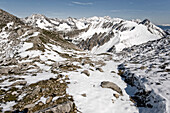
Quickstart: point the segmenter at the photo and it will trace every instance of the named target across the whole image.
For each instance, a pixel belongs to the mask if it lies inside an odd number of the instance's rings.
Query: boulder
[[[34,112],[36,113],[52,113],[50,112],[55,113],[69,113],[73,110],[74,104],[72,101],[68,101],[66,102],[65,102],[61,104],[56,105],[43,109],[39,111]]]
[[[101,72],[104,72],[102,68],[98,67],[98,68],[95,69],[99,71]]]
[[[90,74],[88,70],[85,70],[80,73],[83,73],[88,76],[90,76]]]
[[[123,96],[123,94],[121,88],[114,83],[112,82],[107,81],[103,81],[102,83],[101,81],[101,87],[104,88],[109,88],[117,92],[121,95]]]
[[[52,108],[51,111],[53,111],[55,113],[69,113],[73,108],[73,102],[69,101],[66,102],[62,104],[57,105],[57,106]]]
[[[116,98],[119,98],[119,95],[118,94],[114,94],[112,95]]]

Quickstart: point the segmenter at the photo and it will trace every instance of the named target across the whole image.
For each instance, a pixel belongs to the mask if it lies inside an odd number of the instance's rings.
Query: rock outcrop
[[[123,93],[120,87],[114,83],[112,82],[107,81],[103,81],[102,83],[101,81],[101,87],[104,88],[109,88],[117,92],[121,95],[123,95]]]

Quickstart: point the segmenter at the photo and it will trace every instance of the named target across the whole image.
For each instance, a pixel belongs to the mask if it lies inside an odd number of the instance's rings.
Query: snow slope
[[[120,96],[118,99],[112,95],[114,94],[118,94],[118,93],[110,89],[103,89],[100,85],[102,81],[109,81],[119,85],[122,88],[120,89],[124,89],[127,87],[126,85],[116,73],[111,73],[111,71],[117,71],[117,63],[116,63],[112,61],[108,61],[104,67],[102,67],[102,68],[104,72],[96,71],[90,71],[90,75],[88,78],[86,75],[82,74],[81,75],[81,70],[79,70],[80,72],[75,72],[67,73],[70,77],[70,81],[71,83],[68,88],[67,91],[69,94],[73,95],[74,99],[79,111],[83,112],[84,113],[118,113],[116,112],[122,113],[126,112],[127,113],[136,113],[140,112],[138,110],[130,100],[129,95],[126,94],[125,90],[123,90],[123,96]],[[102,57],[97,58],[102,60]],[[84,94],[86,96],[81,96]]]

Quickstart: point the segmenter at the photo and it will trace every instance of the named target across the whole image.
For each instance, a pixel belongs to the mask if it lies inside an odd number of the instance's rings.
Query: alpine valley
[[[22,112],[37,113],[170,113],[170,84],[170,57],[170,37],[169,32],[163,30],[152,23],[149,19],[141,20],[126,20],[118,18],[104,17],[100,17],[82,18],[78,19],[70,17],[66,19],[51,18],[38,14],[34,14],[25,18],[19,18],[1,9],[0,10],[0,112],[7,113],[13,112],[16,113]]]

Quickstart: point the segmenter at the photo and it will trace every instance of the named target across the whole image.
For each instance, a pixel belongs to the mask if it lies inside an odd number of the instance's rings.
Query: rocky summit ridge
[[[21,111],[26,112],[33,112],[38,113],[43,112],[47,113],[51,112],[58,113],[90,113],[125,113],[151,113],[155,112],[160,113],[168,113],[170,108],[169,100],[170,67],[169,51],[170,36],[160,28],[153,24],[147,19],[142,21],[140,20],[132,20],[130,21],[117,18],[105,17],[96,17],[76,19],[70,17],[66,19],[51,18],[38,14],[34,14],[29,17],[23,18],[21,19],[2,10],[0,10],[0,93],[0,112],[8,113],[13,111],[17,112]]]

